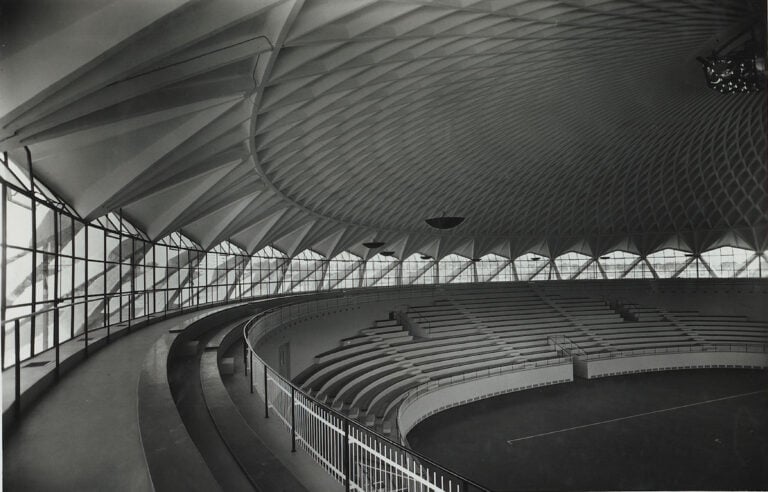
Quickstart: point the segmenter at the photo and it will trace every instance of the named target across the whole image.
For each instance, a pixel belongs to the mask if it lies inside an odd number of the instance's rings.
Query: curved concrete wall
[[[756,352],[685,352],[681,353],[646,354],[642,355],[629,355],[624,357],[582,361],[576,360],[575,369],[577,375],[588,379],[617,375],[645,372],[681,369],[721,368],[746,368],[763,369],[768,368],[768,354]]]
[[[542,386],[573,381],[573,365],[568,362],[563,364],[525,369],[465,381],[448,385],[440,386],[436,383],[431,383],[425,387],[420,387],[409,393],[398,410],[398,428],[402,442],[407,442],[406,437],[409,431],[420,422],[428,417],[446,409],[479,400],[511,392],[524,390]]]

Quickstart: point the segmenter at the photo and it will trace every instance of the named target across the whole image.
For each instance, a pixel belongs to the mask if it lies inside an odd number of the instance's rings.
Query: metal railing
[[[251,392],[256,392],[264,401],[264,417],[277,417],[290,432],[292,451],[300,447],[334,478],[344,484],[345,490],[364,491],[445,491],[449,492],[488,491],[485,487],[384,436],[371,430],[311,397],[267,365],[255,352],[253,342],[280,324],[312,314],[322,305],[334,307],[355,304],[361,300],[343,299],[325,299],[303,309],[299,303],[276,307],[261,313],[247,322],[243,328],[244,348]],[[403,294],[392,293],[394,299]],[[375,300],[382,299],[378,292]]]
[[[507,364],[475,371],[458,374],[423,383],[409,390],[402,399],[398,408],[405,408],[411,403],[427,395],[449,387],[476,380],[496,376],[517,373],[538,368],[555,366],[569,364],[573,364],[573,358],[569,356],[565,356],[537,361]],[[398,415],[395,421],[397,428],[397,432],[400,436],[402,444],[405,444],[405,437],[399,426],[400,422],[399,416],[400,412],[398,409]]]
[[[588,354],[574,341],[565,335],[553,335],[547,337],[547,343],[554,346],[558,351],[558,353],[562,353],[571,356],[578,356],[582,358]]]
[[[717,352],[756,353],[768,353],[768,343],[728,343],[726,344],[701,342],[701,345],[685,345],[654,347],[620,350],[608,352],[595,352],[586,354],[581,360],[590,361],[660,354],[698,353]]]
[[[259,299],[262,297],[231,299],[169,309],[135,318],[130,318],[122,322],[108,323],[98,328],[90,329],[86,322],[83,332],[67,339],[62,342],[60,334],[60,320],[62,312],[69,314],[75,307],[96,301],[90,300],[81,300],[56,306],[2,321],[0,328],[5,335],[7,325],[13,326],[11,341],[7,335],[2,337],[3,370],[12,367],[14,372],[14,393],[13,408],[17,418],[21,413],[21,399],[22,377],[21,370],[24,362],[35,356],[53,353],[53,360],[45,363],[54,362],[53,372],[56,379],[60,378],[61,356],[61,348],[64,343],[75,343],[79,334],[83,336],[85,355],[89,355],[89,347],[95,337],[102,334],[109,344],[113,333],[116,328],[125,328],[129,333],[133,325],[154,319],[160,320],[172,316],[208,308],[224,305],[248,302]],[[52,346],[37,352],[33,352],[32,324],[30,320],[41,316],[52,317]],[[21,341],[26,332],[30,342],[26,347],[26,353],[22,353],[22,346]],[[105,299],[106,320],[111,320],[109,302]],[[5,355],[9,343],[13,345],[12,358]]]

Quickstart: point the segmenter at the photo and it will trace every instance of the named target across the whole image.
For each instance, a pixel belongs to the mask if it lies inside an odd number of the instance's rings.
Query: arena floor
[[[408,440],[412,448],[494,490],[768,490],[768,371],[730,370],[675,371],[585,380],[500,396],[442,412],[422,422],[409,433]]]

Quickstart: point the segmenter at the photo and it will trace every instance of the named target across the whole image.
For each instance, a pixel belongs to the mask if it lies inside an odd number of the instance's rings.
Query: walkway
[[[120,339],[98,351],[70,372],[27,412],[15,432],[4,437],[3,460],[3,489],[11,491],[91,490],[130,491],[152,490],[139,435],[137,412],[137,385],[142,361],[151,345],[170,328],[222,308],[213,308],[199,312],[181,315],[141,329]]]

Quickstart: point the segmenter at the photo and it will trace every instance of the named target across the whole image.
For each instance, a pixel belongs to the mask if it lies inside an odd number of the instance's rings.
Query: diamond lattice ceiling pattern
[[[25,164],[23,145],[31,149],[34,173],[88,218],[119,209],[154,238],[179,229],[207,248],[228,238],[252,252],[270,243],[292,255],[308,247],[330,256],[346,249],[365,255],[364,240],[380,239],[401,258],[417,251],[442,257],[452,252],[474,257],[490,252],[512,255],[531,250],[553,254],[571,249],[599,254],[629,236],[634,249],[649,251],[678,236],[695,249],[709,245],[729,230],[749,241],[763,234],[767,222],[765,93],[722,96],[707,87],[696,59],[765,15],[760,3],[687,0],[437,0],[187,1],[131,2],[100,0],[67,3],[36,0],[9,4],[4,13],[0,111],[0,147]],[[462,225],[449,233],[436,233],[423,220],[443,213],[468,217]]]

